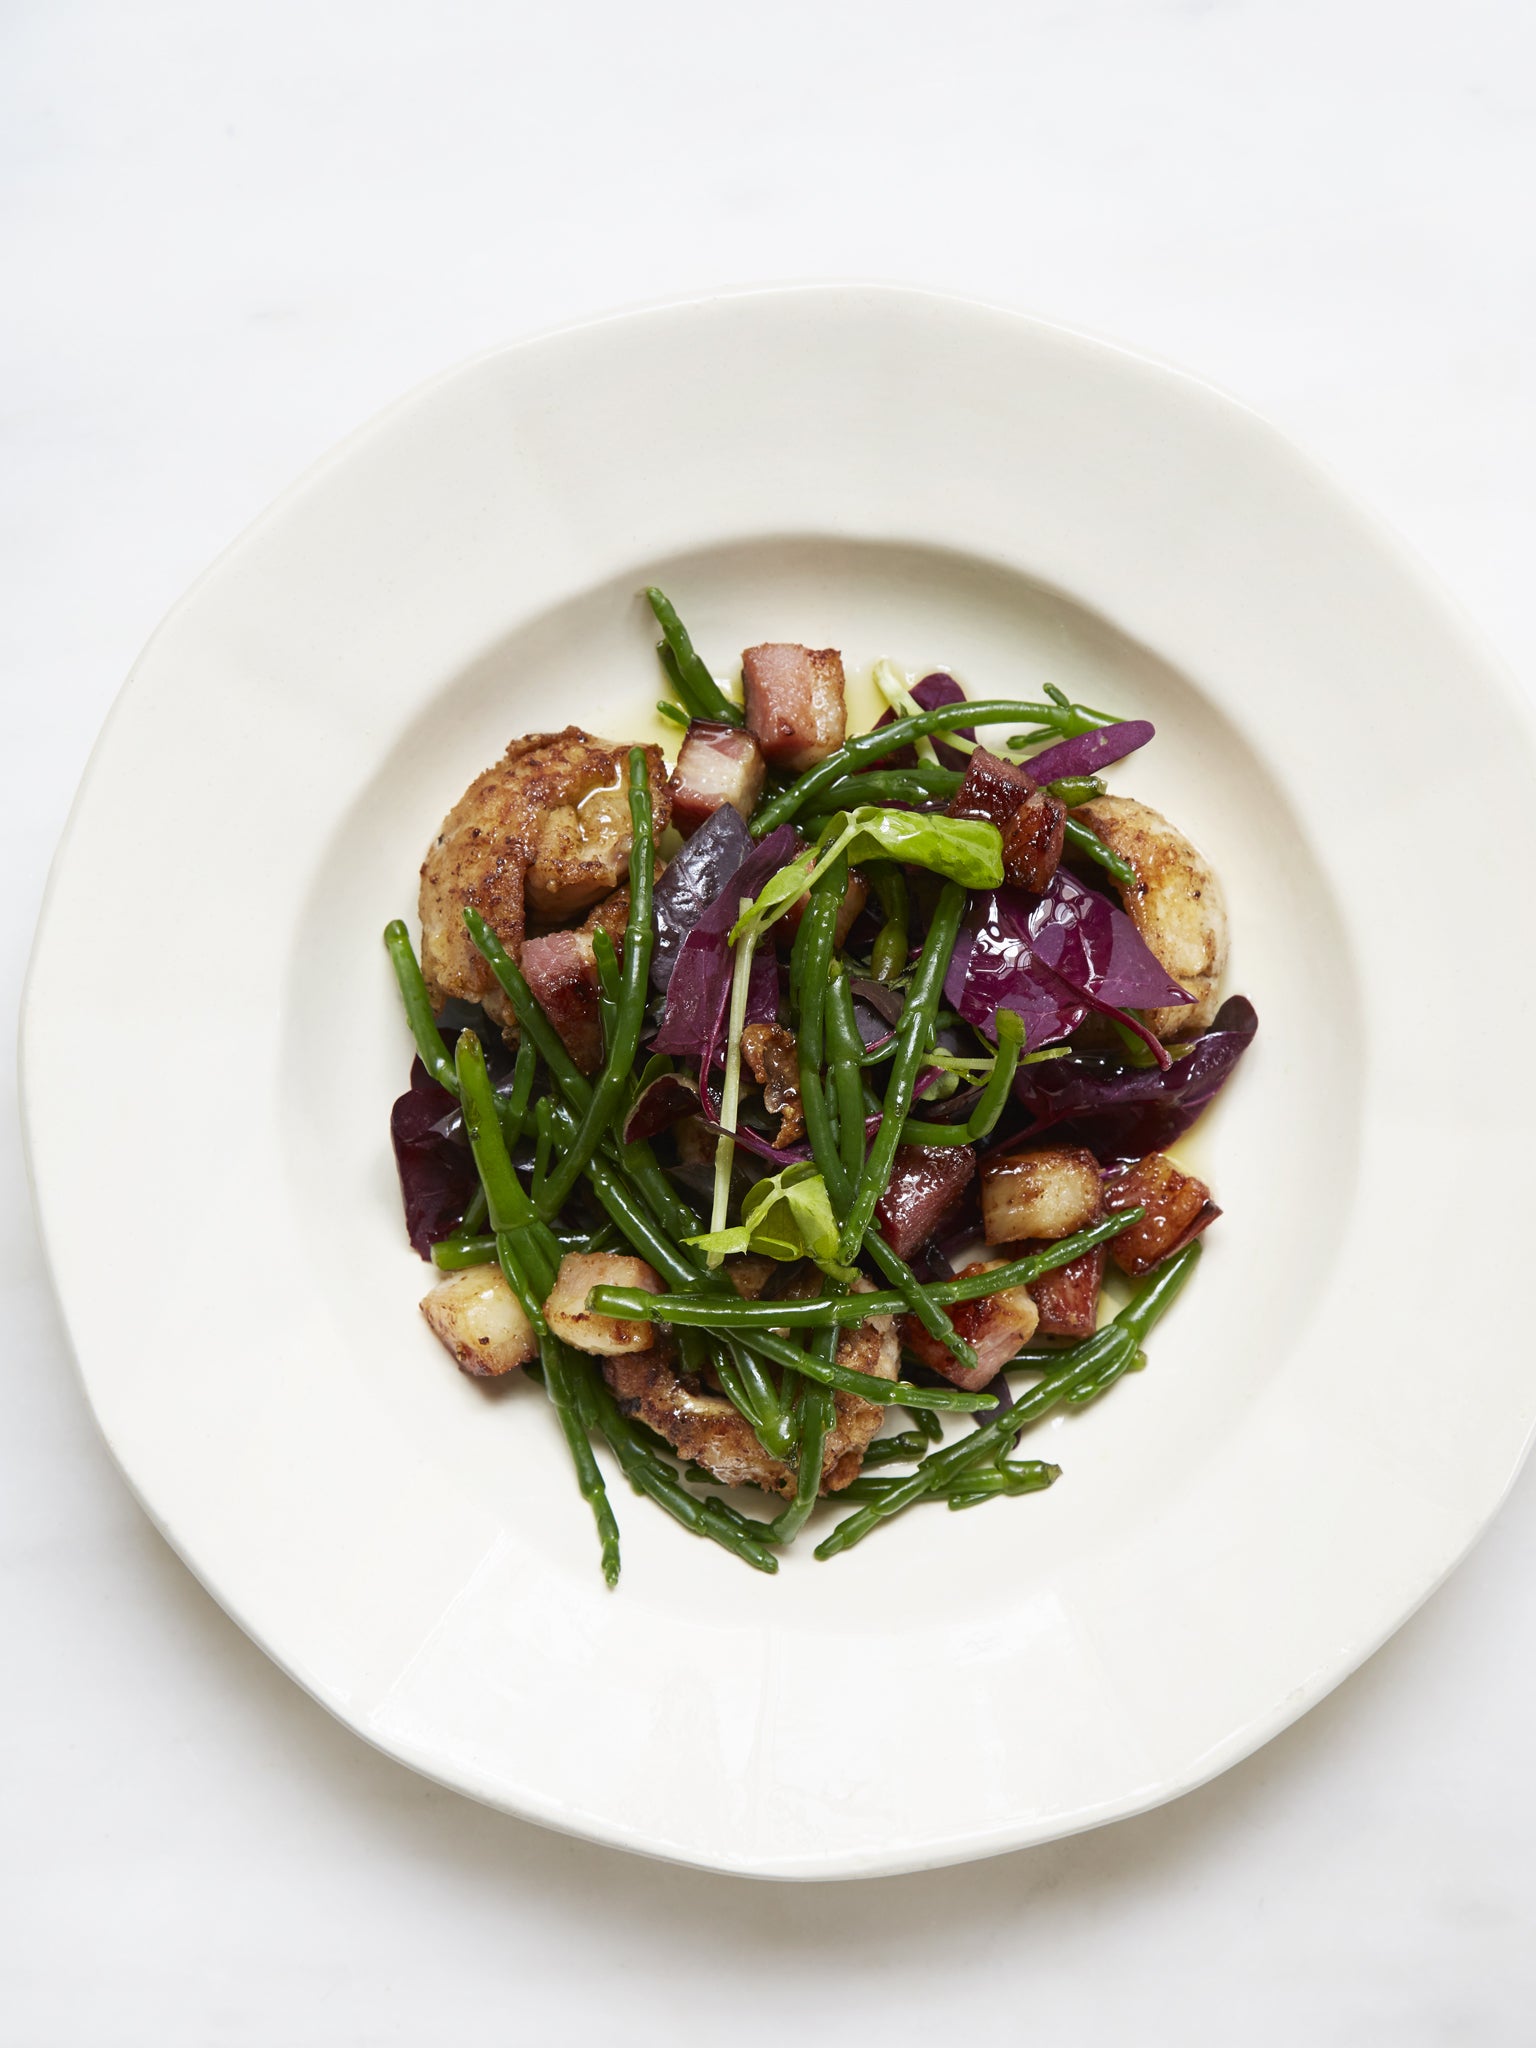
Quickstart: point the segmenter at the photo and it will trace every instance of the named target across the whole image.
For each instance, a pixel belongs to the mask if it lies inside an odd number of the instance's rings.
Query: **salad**
[[[516,739],[449,812],[421,867],[419,959],[402,921],[385,932],[418,1055],[391,1121],[410,1241],[441,1275],[421,1305],[428,1323],[465,1374],[538,1381],[555,1408],[612,1586],[620,1570],[619,1531],[594,1445],[606,1445],[624,1478],[682,1525],[767,1573],[825,1499],[848,1509],[814,1548],[828,1559],[921,1502],[960,1510],[1050,1487],[1060,1467],[1015,1453],[1028,1427],[1058,1405],[1084,1406],[1145,1364],[1145,1339],[1191,1274],[1218,1210],[1206,1185],[1169,1154],[1231,1074],[1257,1030],[1247,999],[1221,996],[1228,933],[1220,883],[1196,848],[1161,815],[1101,779],[1153,739],[1153,726],[1078,705],[1049,685],[1039,701],[969,699],[951,675],[873,670],[887,708],[871,731],[849,738],[841,654],[774,642],[744,651],[740,701],[720,685],[661,591],[648,590],[679,748],[612,745],[576,727]]]

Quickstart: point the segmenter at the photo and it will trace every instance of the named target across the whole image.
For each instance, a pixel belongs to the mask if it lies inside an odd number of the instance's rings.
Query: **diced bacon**
[[[520,964],[531,989],[581,1072],[592,1074],[602,1065],[603,1043],[600,1002],[601,991],[592,936],[587,932],[557,931],[524,941]]]
[[[977,746],[968,758],[964,780],[947,806],[949,816],[987,820],[1001,827],[1035,791],[1036,785],[1022,767]]]
[[[1014,886],[1036,891],[1046,888],[1061,858],[1067,809],[1059,800],[1040,790],[1022,767],[977,746],[969,758],[964,781],[947,806],[950,816],[984,819],[998,825],[1003,837],[1005,879]]]
[[[1040,893],[1049,885],[1060,862],[1064,844],[1067,810],[1062,801],[1039,789],[1012,813],[1002,827],[1005,881],[1016,887]]]
[[[762,749],[754,733],[725,723],[695,720],[691,723],[681,745],[672,777],[672,821],[682,836],[687,837],[723,804],[731,803],[745,821],[749,821],[761,796],[766,770]]]
[[[840,652],[832,649],[814,650],[792,643],[767,643],[744,650],[742,661],[747,726],[758,740],[767,763],[799,774],[841,747],[846,737],[845,678]]]
[[[1097,1308],[1105,1264],[1105,1248],[1098,1246],[1028,1284],[1028,1290],[1039,1312],[1039,1332],[1043,1335],[1077,1337],[1092,1335],[1097,1326]],[[1047,1240],[1028,1240],[1019,1248],[1022,1255],[1045,1249]]]
[[[991,1156],[982,1162],[981,1204],[985,1239],[990,1246],[1031,1238],[1059,1240],[1094,1222],[1101,1212],[1102,1192],[1099,1168],[1093,1154],[1082,1148],[1042,1148]]]
[[[1182,1172],[1167,1156],[1154,1152],[1104,1184],[1104,1203],[1112,1212],[1143,1205],[1147,1215],[1107,1244],[1111,1255],[1124,1272],[1134,1276],[1145,1273],[1201,1234],[1221,1213],[1204,1182]]]
[[[948,1310],[956,1334],[972,1345],[978,1357],[975,1368],[963,1368],[943,1345],[925,1331],[913,1315],[903,1315],[900,1324],[902,1342],[923,1364],[965,1390],[975,1391],[988,1384],[1003,1366],[1034,1336],[1039,1320],[1036,1304],[1025,1287],[1015,1287],[969,1302],[958,1303]],[[998,1269],[1002,1261],[981,1261],[965,1266],[958,1278]]]
[[[599,1315],[586,1308],[588,1293],[598,1285],[663,1292],[661,1278],[647,1262],[631,1256],[608,1253],[569,1253],[564,1256],[543,1312],[552,1333],[577,1349],[606,1356],[647,1351],[656,1341],[656,1330],[650,1322]]]
[[[910,1258],[956,1210],[976,1171],[975,1155],[969,1146],[901,1147],[896,1152],[891,1177],[874,1211],[876,1224],[887,1243],[901,1258]]]
[[[502,1377],[537,1356],[537,1340],[528,1318],[498,1266],[487,1264],[459,1270],[440,1281],[420,1303],[425,1319],[463,1372],[474,1377]]]
[[[622,1133],[626,1144],[651,1140],[669,1130],[686,1118],[697,1118],[700,1102],[699,1084],[692,1075],[674,1073],[659,1075],[641,1089],[623,1122]]]

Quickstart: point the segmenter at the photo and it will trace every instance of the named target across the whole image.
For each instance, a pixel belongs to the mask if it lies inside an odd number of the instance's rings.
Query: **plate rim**
[[[18,1099],[25,1171],[41,1248],[78,1382],[113,1463],[150,1520],[217,1603],[287,1674],[370,1745],[438,1783],[500,1809],[596,1842],[699,1867],[772,1878],[836,1879],[937,1867],[1049,1840],[1148,1810],[1203,1784],[1263,1746],[1362,1665],[1439,1588],[1473,1548],[1507,1500],[1536,1436],[1536,1410],[1498,1493],[1412,1604],[1356,1645],[1339,1665],[1319,1673],[1184,1773],[1170,1775],[1134,1803],[1119,1797],[1065,1826],[1055,1817],[1036,1830],[1010,1823],[933,1842],[920,1853],[869,1851],[829,1857],[789,1857],[779,1866],[690,1853],[617,1824],[476,1788],[436,1767],[396,1733],[387,1740],[341,1710],[201,1571],[192,1550],[140,1487],[97,1404],[54,1258],[54,1242],[36,1169],[44,1110],[34,1090],[32,1048],[40,1031],[38,973],[62,864],[110,746],[112,730],[156,649],[222,568],[392,423],[480,368],[554,343],[650,318],[700,312],[719,304],[859,296],[921,302],[958,315],[985,314],[1175,381],[1188,393],[1262,434],[1269,448],[1325,490],[1441,613],[1454,635],[1468,644],[1486,682],[1497,688],[1536,757],[1536,713],[1508,665],[1451,590],[1394,527],[1301,443],[1209,379],[1127,344],[979,297],[858,279],[742,285],[652,300],[560,323],[477,352],[421,381],[370,416],[314,461],[212,559],[156,626],[115,695],[88,757],[48,870],[23,983],[18,1041]]]

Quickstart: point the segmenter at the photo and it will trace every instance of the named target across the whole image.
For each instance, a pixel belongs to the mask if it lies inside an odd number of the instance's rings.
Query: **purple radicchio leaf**
[[[430,1258],[432,1244],[456,1230],[479,1183],[457,1100],[432,1079],[418,1057],[413,1059],[408,1089],[391,1107],[391,1133],[410,1243],[421,1257]],[[450,999],[436,1019],[445,1049],[452,1055],[460,1029],[474,1029],[481,1041],[494,1090],[501,1095],[512,1087],[512,1057],[498,1029],[490,1024],[480,1007]]]
[[[409,1089],[392,1106],[390,1125],[410,1244],[422,1258],[430,1258],[432,1245],[459,1225],[479,1180],[473,1159],[462,1135],[462,1122],[457,1101],[429,1076],[419,1057],[412,1064]]]
[[[999,1372],[994,1379],[982,1388],[982,1392],[992,1395],[997,1404],[994,1408],[975,1411],[971,1417],[973,1425],[980,1428],[997,1419],[999,1415],[1015,1405],[1013,1391],[1005,1373]]]
[[[654,887],[654,938],[650,972],[653,988],[665,994],[688,933],[753,851],[750,832],[733,805],[724,804],[699,826],[666,868]]]
[[[656,1137],[687,1117],[698,1113],[700,1105],[699,1084],[693,1077],[685,1074],[661,1074],[642,1089],[633,1103],[623,1124],[622,1135],[625,1143],[630,1144]]]
[[[928,1090],[945,1070],[930,1069],[920,1074],[914,1087],[913,1109],[932,1107],[934,1115],[913,1119],[920,1124],[949,1125],[966,1121],[982,1095],[984,1089],[979,1085],[959,1089],[954,1094],[931,1105],[927,1104],[924,1099]]]
[[[853,997],[855,1021],[866,1052],[884,1044],[892,1037],[905,1005],[905,993],[867,977],[850,976],[849,987]]]
[[[736,1132],[731,1134],[737,1146],[749,1154],[779,1166],[784,1166],[811,1159],[812,1155],[808,1141],[798,1141],[777,1149],[766,1137],[740,1121]],[[710,1117],[705,1117],[706,1126],[715,1136],[724,1135],[722,1127]]]
[[[728,936],[739,917],[741,900],[755,898],[769,878],[805,850],[805,843],[792,825],[778,827],[735,869],[687,934],[672,973],[663,1018],[653,1042],[655,1051],[698,1058],[706,1096],[708,1077],[718,1053],[730,997],[735,956]],[[748,986],[747,1022],[772,1022],[778,1014],[779,968],[772,949],[761,948],[754,957]]]
[[[936,672],[925,677],[914,686],[911,693],[915,701],[925,710],[934,710],[946,705],[965,701],[965,692],[958,682],[946,673]],[[915,748],[910,745],[871,762],[871,768],[880,770],[916,766],[918,757]],[[936,735],[932,739],[941,766],[964,772],[968,757],[964,752],[946,744],[942,736]],[[898,714],[888,708],[876,722],[875,731],[896,721]],[[957,729],[961,737],[975,741],[975,728],[963,727]]]
[[[1166,974],[1126,914],[1105,897],[1060,868],[1045,891],[1039,895],[1007,888],[974,897],[967,930],[962,931],[946,974],[945,997],[967,1023],[991,1033],[998,1007],[1014,1008],[1025,1024],[1026,1053],[1070,1036],[1092,1010],[1115,1016],[1139,1035],[1163,1066],[1169,1056],[1130,1010],[1188,1004],[1193,998]]]
[[[1063,1142],[1083,1144],[1104,1164],[1136,1159],[1171,1146],[1190,1128],[1228,1079],[1257,1032],[1257,1014],[1248,998],[1235,995],[1222,1004],[1210,1028],[1164,1071],[1131,1068],[1083,1054],[1018,1070],[1014,1095],[1034,1119],[1022,1136],[1030,1140],[1049,1129]]]
[[[739,1122],[737,1131],[731,1134],[738,1146],[749,1154],[782,1167],[811,1159],[813,1155],[808,1140],[799,1140],[781,1148],[744,1122]],[[866,1118],[865,1127],[866,1142],[872,1140],[882,1120],[878,1112]],[[705,1119],[706,1127],[716,1135],[725,1135],[722,1126],[707,1113]]]
[[[1115,723],[1065,740],[1028,759],[1019,762],[1036,784],[1041,785],[1061,779],[1089,776],[1129,755],[1149,742],[1155,735],[1155,727],[1145,719]]]

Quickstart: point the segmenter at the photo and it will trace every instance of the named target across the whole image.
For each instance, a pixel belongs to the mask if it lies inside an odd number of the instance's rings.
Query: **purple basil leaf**
[[[737,1144],[748,1153],[781,1166],[798,1163],[809,1159],[813,1156],[808,1141],[800,1140],[782,1148],[775,1147],[770,1140],[744,1123],[739,1123],[737,1131],[733,1135]],[[866,1118],[865,1129],[867,1140],[872,1140],[882,1118],[876,1113]],[[722,1128],[706,1110],[705,1121],[708,1128],[717,1135],[722,1135]]]
[[[1190,1128],[1231,1074],[1257,1031],[1256,1011],[1246,997],[1232,996],[1222,1005],[1211,1027],[1166,1072],[1129,1068],[1082,1053],[1018,1070],[1014,1095],[1034,1119],[1022,1136],[1029,1141],[1050,1128],[1064,1142],[1081,1143],[1107,1164],[1144,1157],[1149,1152],[1165,1150]]]
[[[430,1257],[431,1245],[457,1227],[478,1184],[457,1100],[432,1080],[418,1057],[412,1063],[409,1090],[395,1101],[391,1113],[391,1131],[410,1241],[421,1257]],[[452,1055],[459,1031],[473,1029],[481,1040],[494,1090],[503,1095],[512,1087],[513,1056],[498,1028],[491,1024],[480,1007],[451,999],[436,1018],[445,1049]]]
[[[1119,1009],[1172,1006],[1191,1003],[1194,998],[1171,978],[1142,939],[1128,915],[1102,893],[1059,869],[1044,894],[1026,902],[1029,934],[1036,956],[1063,979],[1106,1004]]]
[[[941,671],[925,677],[912,688],[912,697],[925,710],[933,710],[949,704],[965,701],[965,692],[955,679]],[[870,763],[872,769],[892,769],[917,765],[916,749],[910,745]],[[935,751],[942,766],[963,772],[968,758],[962,751],[947,745],[941,737],[934,736]],[[876,722],[875,731],[896,721],[898,714],[888,708]],[[975,741],[975,728],[957,728],[962,737]]]
[[[759,950],[754,955],[749,976],[744,1024],[776,1021],[780,1010],[781,977],[778,960],[770,950]],[[720,1094],[710,1095],[711,1077],[718,1062],[723,1069],[725,1029],[729,1006],[731,974],[728,970],[723,986],[724,991],[708,1037],[698,1055],[702,1106],[708,1115],[719,1114]]]
[[[1155,729],[1149,721],[1133,720],[1116,723],[1063,741],[1028,759],[1018,762],[1038,786],[1061,779],[1094,775],[1102,768],[1119,761],[1146,744],[1154,737]]]
[[[795,827],[787,824],[776,829],[736,868],[687,934],[671,975],[663,1020],[653,1042],[656,1051],[699,1059],[701,1078],[706,1084],[722,1035],[731,988],[734,957],[728,934],[739,918],[741,900],[755,898],[769,878],[806,849]],[[771,1022],[777,1016],[780,972],[772,950],[760,949],[754,958],[749,986],[747,1021]]]
[[[391,1136],[398,1170],[409,1240],[420,1256],[429,1259],[432,1245],[459,1225],[479,1180],[464,1137],[458,1103],[432,1079],[418,1057],[412,1064],[409,1089],[395,1101],[391,1113]]]
[[[623,1124],[622,1135],[626,1144],[654,1138],[688,1116],[697,1114],[700,1106],[699,1084],[692,1076],[681,1074],[662,1074],[639,1092]]]
[[[945,998],[964,1020],[985,1033],[995,1033],[995,1012],[1002,1007],[1013,1008],[1025,1023],[1025,1050],[1034,1050],[1069,1036],[1084,1020],[1091,1006],[1074,996],[1059,979],[1034,961],[1024,923],[1001,912],[996,894],[982,895],[973,913],[976,930],[960,932],[945,979]]]
[[[937,1103],[929,1104],[921,1100],[914,1090],[914,1109],[931,1109],[933,1113],[915,1119],[919,1124],[951,1125],[966,1121],[983,1093],[982,1087],[978,1085],[959,1090],[953,1095]]]
[[[994,1408],[976,1411],[971,1416],[972,1425],[980,1428],[997,1419],[1000,1413],[1014,1406],[1014,1397],[1011,1386],[1005,1373],[999,1372],[992,1382],[987,1383],[980,1391],[993,1396],[997,1404]]]
[[[870,1050],[889,1041],[905,1007],[905,997],[902,992],[869,978],[851,976],[849,984],[854,1001],[855,1020],[864,1048]]]
[[[913,687],[912,696],[926,710],[933,710],[949,704],[965,701],[965,690],[950,676],[941,672],[926,676]],[[969,756],[961,750],[947,745],[942,737],[934,735],[933,743],[941,765],[963,773]],[[953,729],[964,739],[975,742],[976,734],[974,726]]]
[[[945,997],[968,1024],[992,1032],[997,1007],[1014,1008],[1026,1025],[1025,1051],[1032,1051],[1071,1035],[1092,1009],[1122,1015],[1133,1009],[1187,1004],[1193,998],[1168,977],[1126,914],[1106,897],[1060,868],[1046,891],[1038,895],[1011,889],[977,894],[946,974]],[[1128,1017],[1124,1019],[1147,1040],[1145,1029]]]
[[[733,1135],[737,1145],[748,1153],[779,1166],[785,1166],[810,1159],[812,1155],[808,1142],[800,1141],[777,1150],[770,1141],[743,1123]],[[721,1135],[721,1127],[706,1116],[707,1127],[717,1135]]]
[[[666,868],[654,889],[654,939],[650,971],[652,986],[665,994],[688,933],[753,851],[751,836],[735,807],[725,803],[701,824]]]

